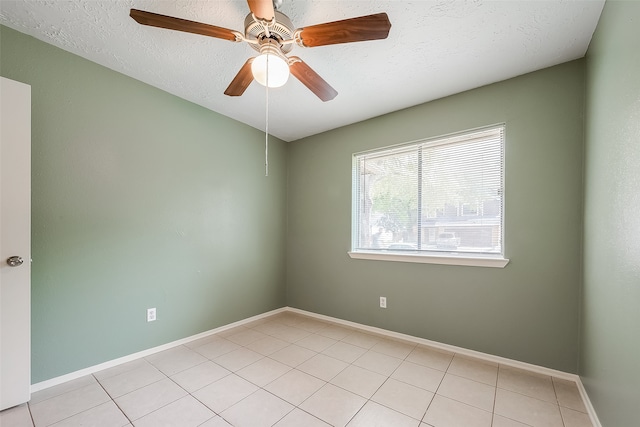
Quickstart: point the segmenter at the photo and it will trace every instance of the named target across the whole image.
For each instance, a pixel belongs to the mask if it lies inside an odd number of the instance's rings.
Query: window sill
[[[509,260],[500,256],[480,256],[458,255],[428,255],[370,252],[364,252],[360,251],[356,252],[351,251],[347,254],[353,259],[359,259],[383,261],[387,261],[449,265],[485,267],[503,268],[508,264]]]

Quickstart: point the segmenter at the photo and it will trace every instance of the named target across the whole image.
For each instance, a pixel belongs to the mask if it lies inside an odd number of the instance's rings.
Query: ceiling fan
[[[386,13],[374,14],[295,29],[290,19],[284,14],[277,10],[283,0],[247,0],[250,12],[245,19],[244,34],[230,29],[134,9],[130,10],[130,16],[140,24],[213,37],[236,42],[248,42],[252,48],[261,53],[257,57],[249,58],[224,92],[227,96],[241,96],[254,79],[263,85],[270,87],[282,86],[287,80],[290,73],[323,101],[333,100],[338,92],[297,56],[287,56],[295,44],[304,47],[313,47],[370,40],[385,39],[388,35],[391,25]]]

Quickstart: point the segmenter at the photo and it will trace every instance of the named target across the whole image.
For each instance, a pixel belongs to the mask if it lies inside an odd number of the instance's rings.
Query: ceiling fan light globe
[[[253,76],[256,81],[262,85],[274,88],[283,86],[287,81],[290,73],[288,63],[279,56],[266,54],[262,54],[254,59],[251,66]],[[268,83],[267,80],[267,75],[268,73]],[[267,73],[267,66],[269,67]]]

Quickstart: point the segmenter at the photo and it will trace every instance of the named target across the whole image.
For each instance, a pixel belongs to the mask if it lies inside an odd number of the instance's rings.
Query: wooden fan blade
[[[272,20],[275,16],[273,4],[273,0],[247,0],[249,8],[256,18],[262,19],[268,21]]]
[[[232,41],[236,41],[236,32],[232,30],[202,23],[182,19],[139,10],[135,9],[131,9],[130,16],[140,24],[190,33],[208,36]]]
[[[223,94],[230,96],[241,96],[253,80],[253,76],[251,68],[251,64],[254,58],[250,58],[242,67],[238,73],[234,78],[228,87]]]
[[[334,99],[338,95],[337,91],[333,88],[312,69],[298,57],[291,57],[292,62],[290,66],[291,73],[302,83],[324,102]]]
[[[300,29],[300,36],[303,46],[308,47],[312,47],[336,44],[362,41],[383,39],[387,38],[391,25],[386,13],[375,14],[310,26]]]

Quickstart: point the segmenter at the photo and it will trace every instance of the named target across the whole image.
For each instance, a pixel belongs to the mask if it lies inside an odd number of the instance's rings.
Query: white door
[[[0,264],[0,410],[26,402],[30,399],[31,366],[30,341],[30,211],[31,200],[30,179],[31,147],[31,89],[29,85],[2,78],[0,84]]]

